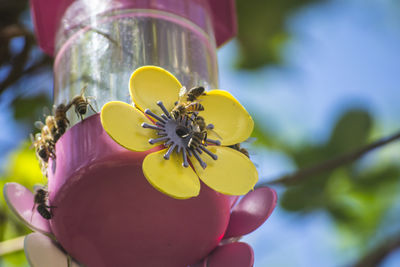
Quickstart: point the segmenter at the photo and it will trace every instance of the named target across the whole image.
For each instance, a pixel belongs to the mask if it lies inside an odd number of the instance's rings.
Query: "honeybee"
[[[200,86],[201,87],[194,87],[187,91],[185,87],[183,87],[185,92],[182,92],[183,95],[187,97],[186,101],[192,102],[196,100],[196,99],[202,95],[206,95],[205,90],[205,88]],[[179,95],[181,96],[181,91]],[[180,90],[182,91],[182,89]]]
[[[49,206],[47,202],[48,202],[48,191],[42,188],[38,188],[40,189],[37,189],[35,194],[34,197],[34,205],[32,209],[32,215],[36,205],[36,208],[38,212],[44,219],[49,220],[53,217],[53,215],[51,211],[51,208],[56,208],[53,206]]]
[[[41,130],[40,137],[41,142],[43,143],[46,148],[48,152],[49,156],[55,158],[55,142],[51,133],[51,132],[50,128],[46,125],[44,125]]]
[[[72,104],[75,108],[75,111],[78,117],[79,116],[83,121],[83,115],[87,113],[87,111],[88,105],[92,110],[93,112],[97,113],[96,111],[90,103],[89,101],[90,97],[85,97],[84,93],[86,89],[86,86],[84,86],[81,91],[80,95],[75,96],[70,103],[71,106]]]
[[[191,137],[188,143],[188,147],[192,149],[196,149],[197,148],[205,142],[207,138],[207,131],[208,129],[205,122],[204,118],[200,116],[196,116],[194,120],[193,125],[194,125],[193,130],[191,133]]]
[[[178,103],[171,112],[171,115],[176,119],[177,119],[181,116],[183,116],[187,114],[190,114],[195,112],[202,111],[204,110],[204,106],[197,102],[192,102],[192,103],[185,104],[187,103]]]
[[[61,136],[63,132],[62,131],[61,132],[59,127],[57,127],[57,122],[54,116],[53,116],[48,115],[45,119],[45,124],[44,124],[40,121],[35,122],[35,126],[40,129],[43,137],[46,137],[47,141],[48,141],[55,144]]]
[[[54,116],[48,115],[50,116],[46,116],[45,121],[45,123],[44,123],[41,121],[36,121],[34,125],[39,129],[42,130],[46,125],[47,127],[46,129],[45,127],[46,134],[48,131],[53,135],[55,134],[57,129],[55,120]]]
[[[205,142],[206,138],[207,140],[207,135],[206,131],[193,131],[190,139],[188,143],[188,147],[191,149],[196,149]]]
[[[204,91],[205,91],[204,87],[195,87],[189,90],[187,90],[185,86],[180,89],[179,96],[179,100],[175,104],[175,106],[171,112],[171,115],[176,119],[177,119],[181,116],[192,113],[204,110],[204,106],[200,104],[197,100],[198,96],[205,95]]]
[[[34,137],[31,133],[30,137],[32,142],[32,146],[35,148],[36,156],[38,157],[39,161],[42,161],[47,163],[50,156],[50,152],[48,148],[48,144],[43,140],[41,134],[39,133],[37,133]]]
[[[232,148],[242,153],[249,158],[250,158],[250,156],[248,150],[244,149],[246,148],[241,147],[240,143],[235,144],[227,147],[229,147]]]
[[[65,131],[69,123],[68,119],[66,118],[66,114],[67,108],[63,103],[54,108],[54,116],[50,115],[46,116],[45,123],[39,121],[35,122],[35,126],[41,131],[40,133],[35,135],[35,137],[31,134],[32,145],[34,146],[43,173],[43,168],[48,167],[43,163],[47,163],[50,157],[55,158],[55,144]]]
[[[222,138],[218,133],[214,131],[214,127],[211,123],[207,125],[203,117],[197,115],[194,117],[193,124],[191,133],[191,137],[188,144],[188,147],[192,149],[196,149],[197,148],[201,145],[206,143],[208,137],[208,133],[211,133],[217,137],[217,138],[222,140]],[[219,143],[219,141],[213,140],[215,144]],[[208,140],[209,142],[212,140]]]
[[[66,116],[66,112],[68,111],[71,106],[70,104],[66,105],[62,103],[60,104],[54,108],[54,118],[58,136],[57,140],[62,136],[60,135],[64,134],[70,122],[69,121]]]

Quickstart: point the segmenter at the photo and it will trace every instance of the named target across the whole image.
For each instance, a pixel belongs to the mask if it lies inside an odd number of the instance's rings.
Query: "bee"
[[[188,144],[188,147],[191,149],[196,149],[198,148],[203,144],[207,137],[207,133],[204,131],[194,131],[192,134]]]
[[[37,158],[38,156],[39,161],[42,161],[47,163],[50,156],[50,152],[46,143],[42,138],[41,134],[39,133],[37,133],[34,137],[32,133],[30,136],[32,143],[33,148],[34,146],[36,153]]]
[[[88,105],[91,108],[94,113],[98,113],[97,112],[90,103],[89,100],[92,97],[85,97],[84,93],[86,89],[86,86],[84,86],[81,91],[80,95],[75,96],[70,103],[71,106],[72,104],[75,108],[75,111],[78,117],[79,116],[83,121],[83,114],[84,116],[87,112]]]
[[[177,119],[181,116],[204,110],[204,106],[200,104],[197,98],[202,95],[205,95],[204,91],[205,91],[204,87],[195,87],[189,90],[187,90],[185,86],[180,89],[179,95],[179,99],[175,104],[175,106],[171,112],[171,115],[176,119]]]
[[[71,104],[66,105],[62,103],[52,109],[54,110],[54,119],[57,130],[57,136],[55,136],[57,140],[55,142],[60,138],[62,134],[64,134],[70,122],[66,116],[66,112],[68,111],[71,106]]]
[[[193,129],[191,132],[191,137],[188,143],[188,147],[191,149],[195,149],[199,147],[200,145],[204,144],[207,138],[207,131],[210,127],[206,125],[204,118],[200,116],[196,116],[194,119],[193,125],[194,125]]]
[[[185,88],[185,91],[184,96],[185,94],[187,98],[186,100],[190,102],[192,102],[196,100],[196,99],[202,95],[206,95],[205,90],[205,88],[200,86],[201,87],[194,87],[187,91],[185,87],[182,88]],[[181,96],[181,93],[180,94]]]
[[[46,115],[45,122],[44,124],[42,121],[36,121],[34,125],[36,125],[34,126],[40,130],[42,130],[46,125],[47,127],[48,128],[44,130],[47,131],[45,132],[50,131],[51,135],[53,135],[55,134],[57,129],[55,120],[54,116],[49,116],[51,115],[47,116]]]
[[[51,211],[51,208],[55,208],[54,206],[50,206],[47,204],[48,200],[48,191],[42,188],[38,188],[40,189],[37,189],[34,197],[34,205],[32,209],[32,215],[36,205],[36,208],[38,212],[44,219],[49,220],[53,217],[53,215]]]
[[[201,104],[197,102],[193,102],[185,106],[186,110],[187,113],[191,113],[195,112],[202,111],[204,110],[204,106]]]
[[[49,158],[55,156],[54,151],[54,146],[52,142],[48,138],[44,138],[41,133],[36,133],[34,137],[33,134],[30,134],[30,138],[32,143],[31,148],[33,147],[35,150],[36,157],[37,157],[42,174],[47,177],[47,169]]]
[[[42,134],[42,136],[46,136],[49,142],[54,143],[54,145],[65,131],[63,127],[58,127],[57,125],[57,121],[54,116],[53,116],[48,115],[45,119],[45,124],[44,124],[40,121],[35,122],[35,126],[41,130]],[[58,124],[61,124],[60,121]]]
[[[67,108],[63,103],[54,108],[54,115],[48,115],[45,119],[45,123],[38,121],[35,122],[35,126],[40,129],[40,133],[36,134],[35,136],[31,135],[32,144],[36,151],[36,155],[42,168],[45,164],[42,162],[47,163],[50,157],[55,158],[55,145],[58,140],[66,130],[69,123],[68,119],[66,117],[66,112]]]
[[[250,156],[248,150],[244,149],[246,148],[241,147],[240,143],[235,144],[227,147],[229,147],[232,148],[242,153],[249,158],[250,158]]]
[[[222,140],[222,138],[218,133],[214,131],[214,127],[211,123],[207,125],[203,117],[201,116],[195,115],[197,116],[194,116],[192,129],[190,133],[191,134],[191,138],[189,139],[188,146],[189,148],[194,149],[198,148],[202,144],[206,145],[206,142],[208,137],[208,133],[211,133],[217,137],[217,138]]]
[[[185,104],[187,103],[178,103],[171,112],[171,115],[176,119],[187,114],[191,114],[195,112],[202,111],[204,110],[204,106],[197,102],[192,102],[192,103]]]

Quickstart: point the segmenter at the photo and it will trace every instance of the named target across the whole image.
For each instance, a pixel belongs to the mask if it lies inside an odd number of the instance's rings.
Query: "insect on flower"
[[[130,93],[135,106],[119,101],[112,101],[105,104],[101,112],[101,122],[104,129],[115,142],[132,151],[146,151],[157,145],[161,145],[161,150],[151,153],[144,159],[142,167],[146,179],[158,190],[172,197],[182,199],[197,196],[201,186],[199,178],[208,186],[221,193],[232,195],[243,195],[253,188],[258,179],[258,174],[254,165],[245,155],[238,151],[228,147],[246,140],[253,130],[254,122],[248,113],[232,95],[222,90],[213,90],[204,94],[203,89],[199,89],[200,93],[191,98],[190,89],[186,95],[186,101],[182,98],[185,94],[179,81],[169,72],[159,67],[153,66],[144,66],[133,72],[130,81]],[[180,102],[184,102],[185,106],[201,102],[203,110],[186,112],[177,116],[170,115]],[[216,135],[212,129],[219,134]]]

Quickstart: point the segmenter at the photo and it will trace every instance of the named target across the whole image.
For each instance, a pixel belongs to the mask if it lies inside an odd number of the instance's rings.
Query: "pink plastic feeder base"
[[[51,221],[51,227],[57,239],[69,254],[87,267],[118,266],[142,266],[184,267],[200,260],[216,247],[225,233],[229,220],[232,198],[215,192],[203,184],[199,197],[186,200],[177,200],[162,194],[151,186],[143,175],[141,165],[146,153],[131,152],[119,146],[104,132],[97,114],[72,127],[58,142],[56,147],[57,155],[55,162],[51,162],[49,168],[49,188],[51,205],[57,206],[53,209],[54,217]],[[170,177],[175,180],[180,177]]]

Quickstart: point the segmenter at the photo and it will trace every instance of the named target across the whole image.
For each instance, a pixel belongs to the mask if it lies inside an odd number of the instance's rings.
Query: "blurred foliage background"
[[[399,225],[400,217],[397,204],[400,185],[400,169],[398,147],[384,153],[370,152],[376,156],[361,156],[349,164],[339,164],[331,168],[323,168],[317,172],[290,181],[278,179],[293,172],[296,177],[296,171],[316,166],[330,159],[339,159],[345,155],[365,146],[384,136],[380,128],[380,118],[367,109],[352,105],[339,108],[338,117],[328,129],[328,139],[315,141],[311,138],[294,143],[277,129],[270,128],[263,117],[263,110],[250,110],[256,121],[256,126],[253,135],[257,140],[250,146],[260,154],[272,152],[291,162],[292,168],[285,171],[275,178],[261,180],[259,184],[270,184],[279,191],[279,214],[284,213],[297,220],[322,212],[327,215],[335,230],[332,235],[339,236],[341,248],[352,252],[339,262],[328,262],[318,257],[314,260],[315,266],[341,266],[344,260],[346,266],[378,266],[394,253],[399,254],[400,238]],[[29,148],[28,136],[33,130],[33,124],[41,115],[43,106],[51,106],[52,88],[52,59],[42,53],[37,46],[33,32],[27,0],[0,0],[0,109],[2,113],[0,123],[6,128],[0,136],[1,165],[0,172],[0,184],[2,188],[5,182],[16,181],[31,189],[35,183],[46,183],[41,174],[33,150]],[[237,9],[239,24],[239,33],[235,43],[239,52],[234,61],[236,73],[259,75],[260,71],[270,67],[285,68],[288,55],[285,50],[292,37],[292,33],[288,26],[288,22],[295,13],[311,5],[322,4],[333,1],[315,0],[255,0],[251,1],[237,0]],[[9,211],[2,196],[0,202],[0,242],[24,235],[30,231]],[[22,251],[0,256],[0,266],[28,266]],[[273,259],[270,266],[289,266],[278,260]],[[282,98],[282,109],[286,108]],[[315,246],[323,246],[323,241]],[[400,266],[400,258],[395,266]],[[257,83],[258,78],[251,78]],[[267,79],[271,76],[261,77]],[[267,255],[267,251],[261,250]]]

